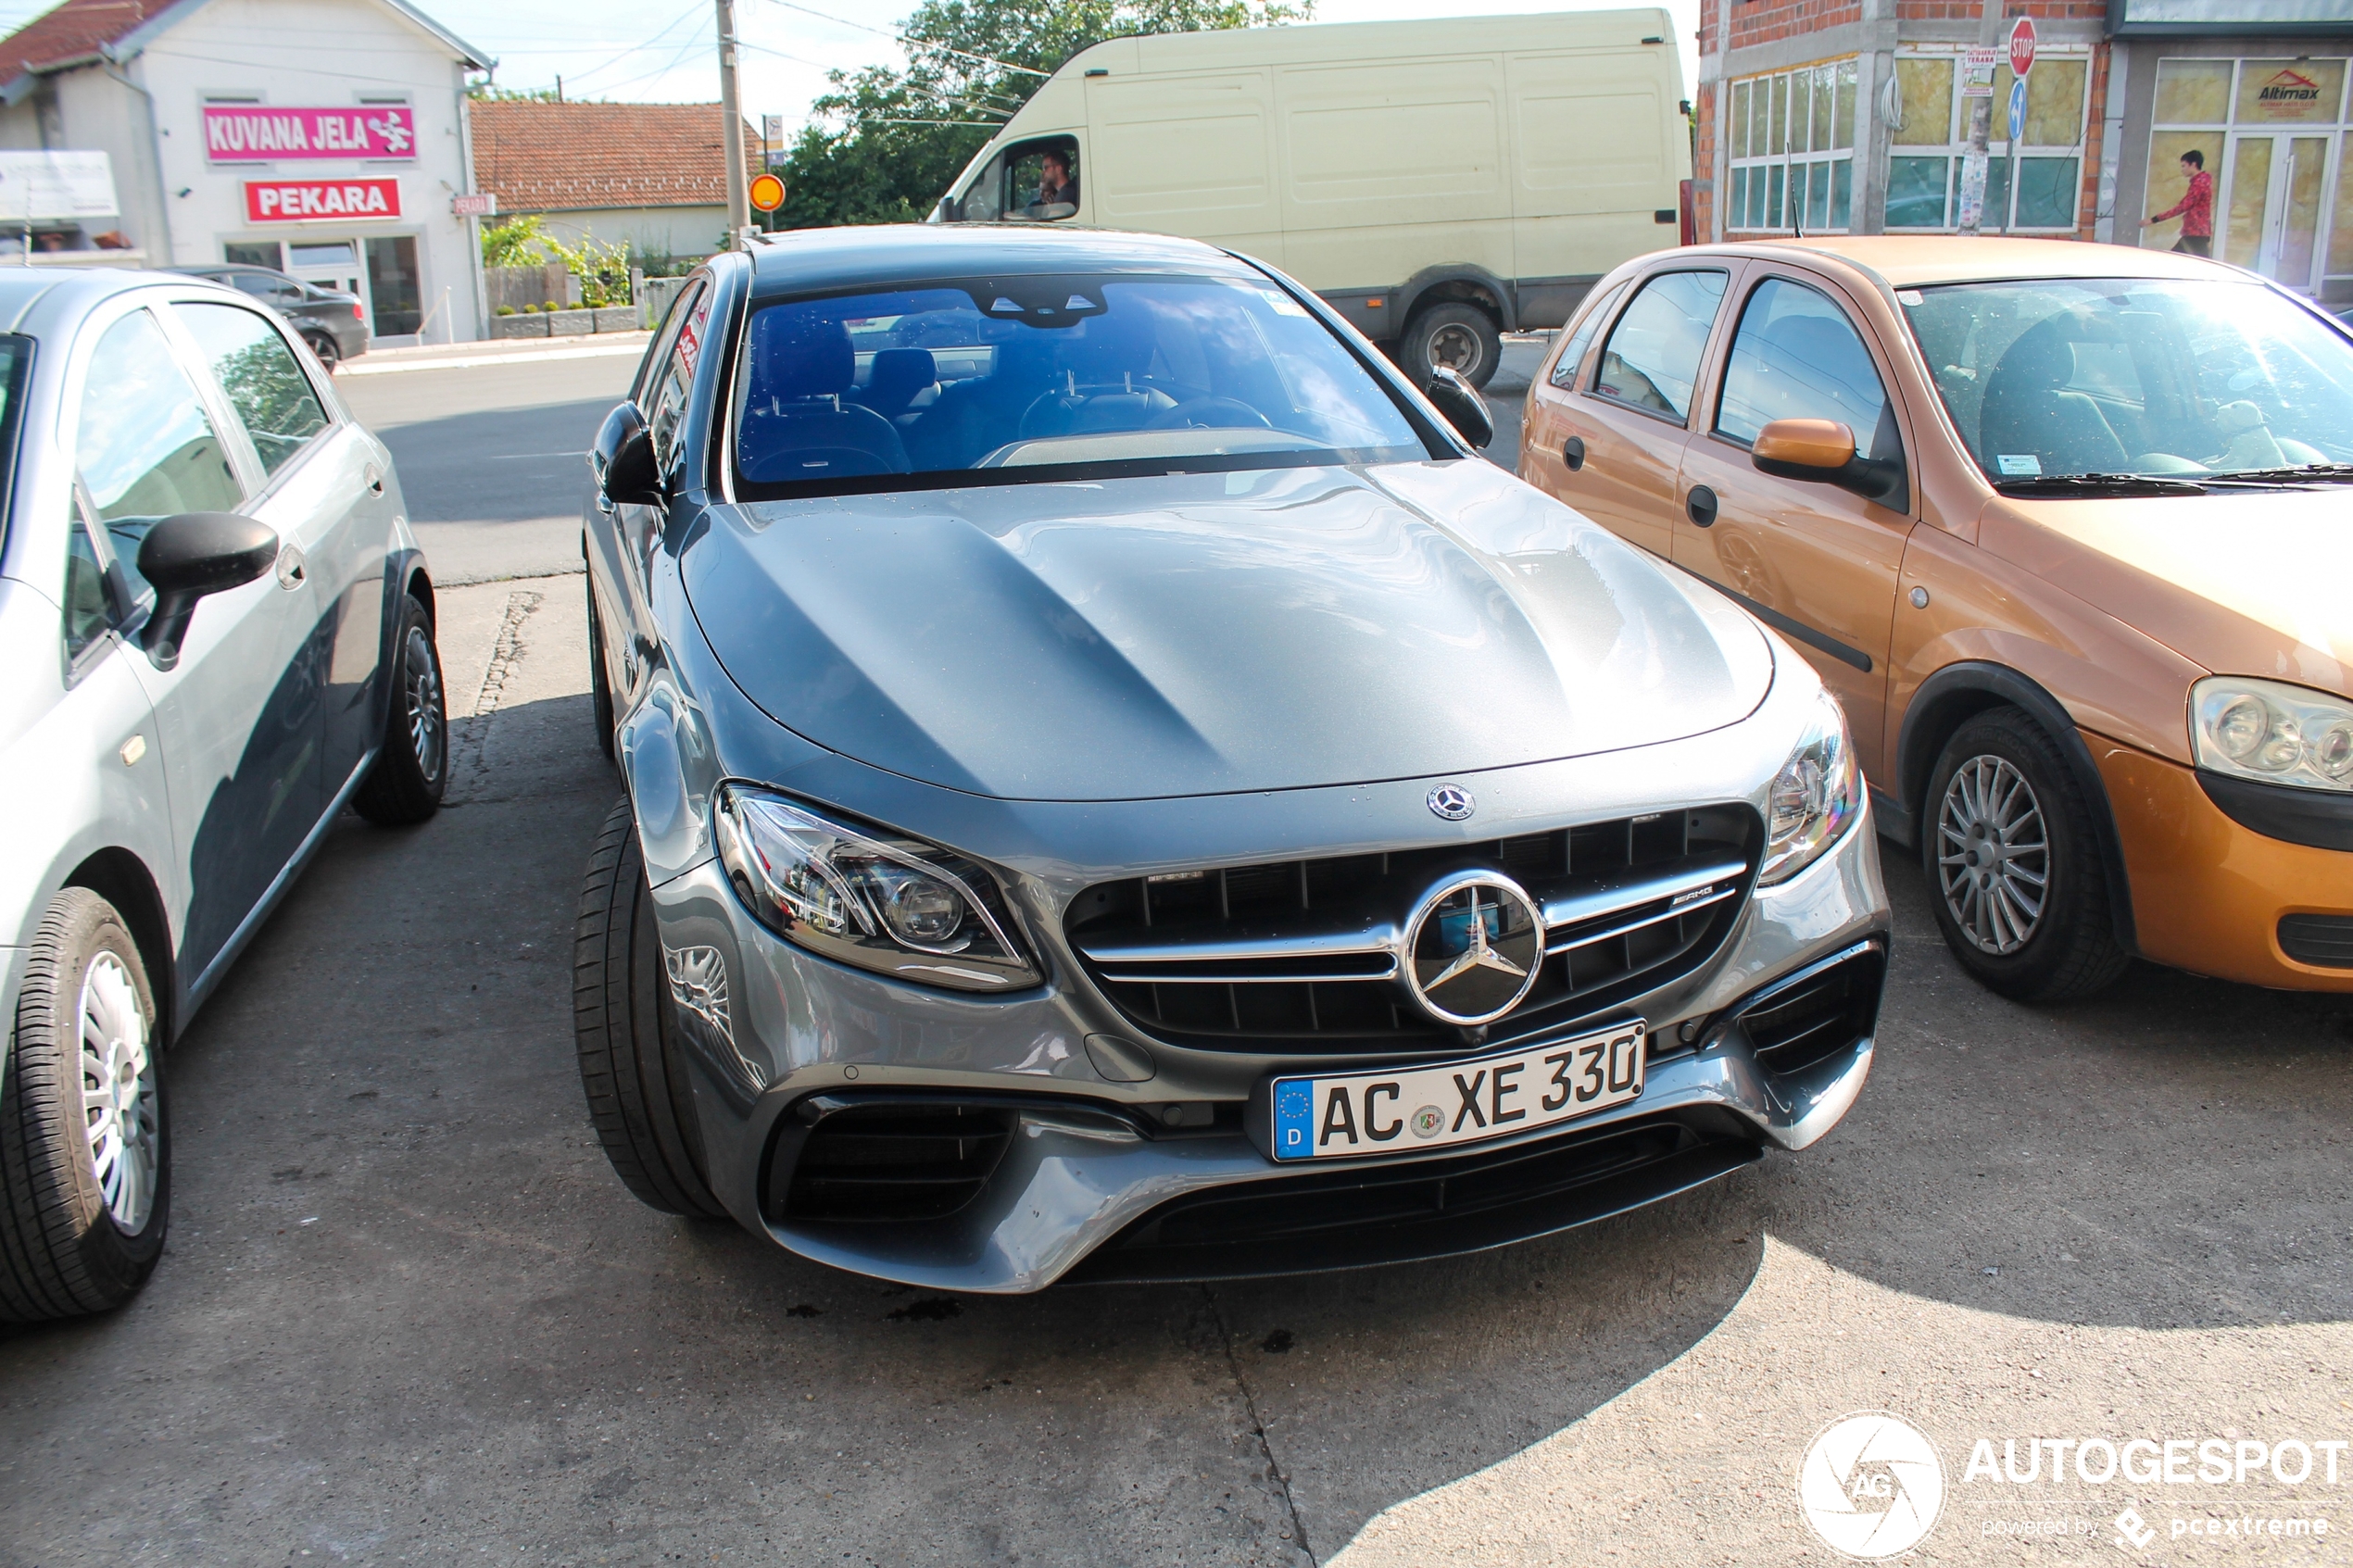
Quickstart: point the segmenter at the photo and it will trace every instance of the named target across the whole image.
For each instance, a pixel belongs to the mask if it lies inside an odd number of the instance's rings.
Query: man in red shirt
[[[2193,148],[2183,155],[2179,164],[2189,184],[2183,199],[2171,208],[2143,220],[2143,227],[2181,218],[2181,232],[2173,250],[2206,257],[2212,257],[2212,222],[2213,178],[2205,169],[2202,151]]]

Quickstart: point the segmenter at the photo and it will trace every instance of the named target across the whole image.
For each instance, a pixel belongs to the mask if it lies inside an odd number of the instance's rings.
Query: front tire
[[[24,1323],[105,1311],[128,1300],[148,1278],[162,1252],[170,1209],[169,1137],[153,993],[127,924],[110,904],[87,889],[68,887],[51,901],[29,957],[0,1102],[0,1322]]]
[[[378,825],[406,825],[424,822],[437,811],[447,791],[448,770],[447,725],[440,660],[424,605],[412,596],[403,595],[401,622],[394,646],[394,682],[379,758],[352,800],[355,810]]]
[[[1496,373],[1502,353],[1501,333],[1494,320],[1479,307],[1461,302],[1440,302],[1416,313],[1400,342],[1399,359],[1416,387],[1426,387],[1439,366],[1453,370],[1475,388],[1484,388]]]
[[[2003,707],[1973,718],[1953,735],[1931,773],[1921,850],[1938,922],[1956,958],[1987,987],[2020,1002],[2056,1004],[2088,997],[2121,978],[2131,960],[2115,937],[2105,868],[2089,803],[2058,746],[2038,724],[2017,709]]]
[[[610,1163],[629,1191],[656,1210],[696,1218],[723,1218],[726,1212],[711,1192],[665,973],[651,897],[630,805],[624,797],[607,817],[590,862],[579,908],[574,960],[575,1035],[579,1068],[593,1123]]]

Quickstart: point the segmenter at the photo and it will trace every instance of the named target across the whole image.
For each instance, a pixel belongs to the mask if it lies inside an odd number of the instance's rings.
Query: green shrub
[[[497,307],[496,314],[502,317],[516,315],[515,307],[506,305],[502,305]]]

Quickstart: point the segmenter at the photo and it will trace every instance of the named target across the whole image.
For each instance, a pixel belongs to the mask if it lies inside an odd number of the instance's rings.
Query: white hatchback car
[[[225,287],[184,276],[29,270],[0,278],[0,1001],[11,1024],[0,1067],[0,1323],[107,1310],[132,1295],[161,1256],[170,1182],[161,1052],[211,991],[346,803],[379,823],[418,822],[436,810],[447,783],[447,734],[430,579],[407,521],[388,451],[342,408],[321,365],[275,316]]]

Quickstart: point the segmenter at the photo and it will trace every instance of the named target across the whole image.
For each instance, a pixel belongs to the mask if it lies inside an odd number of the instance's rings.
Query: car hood
[[[1981,521],[1980,546],[2030,570],[2212,671],[2266,676],[2353,695],[2353,613],[2343,589],[2353,578],[2353,487],[2317,486],[2308,489],[2169,497],[1991,503]]]
[[[1008,485],[713,507],[681,550],[685,584],[701,630],[730,675],[769,715],[815,744],[924,782],[1008,799],[1111,800],[1317,786],[1466,772],[1664,742],[1734,722],[1756,708],[1771,683],[1772,654],[1759,628],[1720,598],[1482,460]]]

